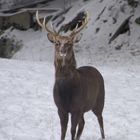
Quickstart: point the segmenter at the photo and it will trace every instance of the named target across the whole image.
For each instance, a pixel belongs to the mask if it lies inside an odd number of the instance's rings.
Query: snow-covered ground
[[[83,32],[83,37],[80,43],[75,45],[75,50],[78,66],[85,65],[89,65],[96,66],[101,72],[105,80],[106,95],[105,106],[103,115],[105,128],[106,140],[139,140],[140,136],[140,101],[139,103],[140,95],[140,33],[140,26],[134,23],[135,18],[139,16],[140,5],[136,12],[127,5],[126,1],[120,0],[111,0],[100,2],[101,0],[92,0],[85,3],[79,3],[83,0],[78,0],[73,4],[73,8],[66,14],[66,22],[74,16],[78,9],[88,9],[91,18],[87,27]],[[17,39],[23,40],[23,48],[10,60],[0,59],[0,135],[0,140],[56,140],[60,139],[60,125],[56,107],[53,100],[52,92],[54,80],[53,53],[53,49],[52,44],[47,41],[46,32],[37,31],[35,32],[31,29],[25,32],[14,30],[12,32],[6,31],[9,36],[15,35]],[[100,140],[100,133],[96,117],[90,112],[85,115],[86,124],[81,140]],[[130,23],[131,34],[129,36],[127,33],[120,36],[110,44],[108,44],[109,38],[109,33],[113,34],[125,18],[127,18],[131,13],[135,14]],[[66,140],[70,140],[70,122],[69,124]],[[106,8],[98,21],[96,19],[105,6]],[[113,25],[113,17],[117,18],[117,23]],[[124,6],[124,13],[120,11],[120,7]],[[120,45],[123,47],[119,50],[114,49]],[[101,28],[98,33],[95,32],[97,27]],[[104,24],[103,20],[108,20]]]
[[[52,89],[54,81],[54,70],[52,64],[45,62],[31,62],[15,60],[0,60],[1,67],[0,68],[0,134],[0,139],[3,140],[58,140],[60,136],[60,128],[59,119],[57,115],[57,111],[53,101],[52,93]],[[118,68],[105,67],[97,67],[102,73],[104,77],[105,81],[106,91],[106,99],[104,113],[103,112],[104,119],[106,136],[106,140],[139,140],[139,135],[140,125],[139,121],[140,115],[140,101],[139,103],[140,95],[140,73],[139,75],[140,66],[128,67],[123,66]],[[97,121],[95,116],[90,112],[85,115],[86,124],[81,140],[90,140],[94,139],[98,140],[100,137],[100,133]],[[68,128],[66,140],[70,140],[70,132]],[[70,123],[69,126],[70,129]]]

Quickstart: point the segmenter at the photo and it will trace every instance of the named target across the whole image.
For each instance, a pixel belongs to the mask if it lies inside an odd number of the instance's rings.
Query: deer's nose
[[[61,56],[65,57],[66,55],[66,50],[62,48],[61,48],[59,52],[60,56],[63,57]]]
[[[60,51],[59,53],[61,57],[65,57],[66,56],[66,52],[64,52]]]

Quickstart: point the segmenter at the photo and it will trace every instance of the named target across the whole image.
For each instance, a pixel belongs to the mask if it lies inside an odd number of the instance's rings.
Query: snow
[[[52,91],[54,80],[54,71],[53,67],[50,63],[44,62],[31,62],[15,60],[5,60],[1,59],[0,62],[1,66],[0,71],[0,90],[1,88],[0,97],[0,139],[3,140],[44,140],[57,140],[60,136],[60,128],[59,119],[57,115],[57,110],[54,104],[52,95]],[[116,69],[109,67],[100,67],[99,65],[98,69],[102,72],[105,80],[106,92],[106,99],[104,113],[104,118],[106,137],[107,140],[124,140],[122,139],[131,140],[138,140],[140,127],[139,121],[140,115],[140,105],[139,100],[140,96],[139,92],[140,82],[140,77],[139,72],[140,66],[116,68]],[[96,139],[100,139],[100,134],[98,124],[96,119],[94,115],[90,112],[85,115],[86,124],[81,140],[87,139],[89,140]],[[67,135],[66,140],[70,140],[70,131],[67,131]],[[70,130],[70,123],[69,128]]]
[[[140,30],[139,25],[134,23],[135,18],[139,16],[139,11],[140,7],[135,11],[128,6],[125,1],[119,2],[122,0],[111,0],[100,2],[99,0],[89,1],[85,3],[79,3],[83,0],[79,0],[74,3],[72,8],[66,15],[66,23],[70,18],[74,17],[77,10],[86,9],[89,11],[91,18],[87,27],[83,32],[83,37],[79,44],[75,44],[76,61],[77,59],[78,66],[85,65],[89,65],[96,66],[103,75],[105,82],[106,95],[105,106],[103,114],[105,128],[106,140],[139,140],[140,134],[140,125],[139,121],[140,115],[140,60],[140,33],[139,35]],[[34,31],[31,29],[27,31],[9,30],[5,33],[9,36],[15,36],[18,40],[22,40],[23,47],[11,60],[5,59],[0,59],[0,136],[0,140],[56,140],[60,139],[60,125],[56,107],[53,100],[52,92],[54,81],[53,53],[54,49],[51,43],[47,41],[46,31]],[[92,112],[85,113],[86,124],[82,135],[81,140],[100,140],[100,133],[98,123]],[[122,23],[123,19],[127,18],[132,11],[134,13],[134,17],[132,17],[130,25],[131,29],[131,33],[129,36],[128,33],[121,35],[110,44],[108,44],[110,33],[114,33],[117,28]],[[66,140],[70,140],[70,124],[69,122]],[[97,22],[96,19],[104,7],[107,7]],[[118,11],[123,5],[125,8],[125,13]],[[113,24],[112,16],[117,18],[117,23]],[[119,45],[123,45],[120,50],[114,49]],[[97,34],[95,31],[100,26],[100,30]],[[103,20],[107,20],[107,23],[103,23]]]

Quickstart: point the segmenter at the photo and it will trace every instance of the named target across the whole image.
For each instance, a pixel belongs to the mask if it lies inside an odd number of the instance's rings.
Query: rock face
[[[12,26],[18,29],[24,30],[28,29],[35,26],[33,25],[36,25],[36,21],[34,20],[34,16],[35,12],[38,8],[38,4],[40,9],[49,4],[47,3],[52,1],[54,0],[0,0],[0,29],[4,30]],[[49,9],[49,14],[50,12],[52,13],[57,11],[59,10],[54,8],[54,11],[51,7],[51,9]],[[46,7],[45,10],[46,12]]]
[[[36,3],[46,1],[44,0],[1,0],[0,3],[0,9],[2,10],[7,9],[5,10],[17,8],[18,7],[22,7],[34,4]]]
[[[13,37],[10,38],[6,36],[4,36],[0,38],[0,57],[3,58],[11,58],[14,54],[15,53],[20,49],[22,45],[20,41],[15,40],[15,38]]]
[[[12,26],[19,29],[24,30],[25,30],[31,27],[32,17],[31,19],[31,14],[27,11],[19,13],[18,13],[14,15],[0,16],[0,28],[2,29],[6,29],[10,27],[11,26]]]
[[[140,17],[136,18],[135,22],[139,25],[140,25]]]
[[[137,7],[138,3],[139,3],[138,0],[127,0],[129,5],[131,5],[133,7]]]

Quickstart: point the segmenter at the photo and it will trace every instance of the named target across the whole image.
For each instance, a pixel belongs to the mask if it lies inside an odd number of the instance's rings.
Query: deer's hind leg
[[[92,109],[93,112],[96,116],[97,117],[100,128],[100,132],[101,132],[102,139],[105,139],[104,129],[103,118],[102,116],[103,106],[100,105],[102,104],[98,105],[95,107],[93,108],[95,109]]]
[[[97,117],[100,128],[101,135],[102,139],[105,139],[104,128],[104,126],[102,114],[104,106],[104,96],[103,96],[99,98],[98,97],[99,101],[98,99],[96,105],[92,110],[93,112],[96,116]]]
[[[100,132],[101,132],[102,139],[105,139],[104,129],[103,118],[101,114],[100,115],[98,114],[99,115],[95,114],[97,117],[100,128]]]
[[[78,126],[78,130],[76,138],[76,140],[79,140],[81,135],[83,131],[84,126],[85,122],[83,114],[79,122]]]

